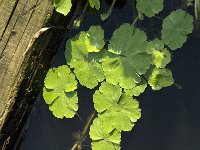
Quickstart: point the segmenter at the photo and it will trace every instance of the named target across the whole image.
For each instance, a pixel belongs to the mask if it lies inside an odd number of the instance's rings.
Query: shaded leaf
[[[179,9],[175,11],[174,11],[168,16],[163,20],[162,31],[161,30],[162,35],[162,39],[166,45],[167,45],[173,50],[177,49],[178,48],[182,47],[182,45],[186,42],[187,36],[188,34],[192,33],[193,27],[193,18],[191,15],[180,9]]]
[[[161,10],[162,12],[164,0],[136,0],[137,2],[136,6],[138,11],[148,17],[152,17],[156,14],[158,14]]]

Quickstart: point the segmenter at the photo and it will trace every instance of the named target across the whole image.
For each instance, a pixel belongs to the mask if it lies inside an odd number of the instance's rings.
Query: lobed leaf
[[[151,75],[149,77],[148,82],[152,89],[155,90],[159,90],[163,88],[163,87],[167,87],[172,85],[174,82],[174,80],[172,76],[172,72],[168,69],[164,68],[154,68],[152,71]]]
[[[150,56],[146,51],[147,38],[144,32],[139,29],[134,28],[129,24],[124,24],[119,27],[119,28],[115,30],[108,46],[108,51],[111,53],[103,60],[102,65],[103,69],[106,79],[106,81],[114,85],[120,84],[119,85],[123,88],[130,89],[134,87],[136,83],[140,83],[141,79],[140,75],[145,74],[147,70],[150,66],[151,62]]]
[[[144,79],[139,83],[135,85],[136,86],[131,89],[124,89],[125,93],[126,93],[130,96],[138,96],[145,91],[145,90],[147,86],[147,84],[145,80]]]
[[[193,27],[193,18],[191,15],[180,9],[174,11],[168,16],[163,20],[162,31],[161,30],[162,35],[162,39],[166,45],[167,45],[171,48],[170,49],[174,50],[178,48],[182,47],[182,45],[186,42],[187,36],[188,34],[192,33]]]
[[[141,13],[148,17],[152,17],[156,14],[158,14],[161,10],[162,12],[164,0],[136,0],[137,2],[136,7],[139,12],[140,13]]]
[[[74,117],[75,114],[78,109],[78,100],[77,93],[73,91],[77,89],[77,82],[73,73],[71,73],[69,68],[65,65],[64,65],[57,68],[53,68],[49,70],[46,76],[44,83],[43,93],[43,97],[45,101],[49,106],[49,108],[53,113],[55,117],[60,118],[67,117],[65,118],[70,118]]]
[[[54,0],[53,3],[56,11],[66,16],[70,11],[72,6],[71,0]]]
[[[74,68],[74,72],[80,83],[81,84],[91,89],[98,85],[98,82],[100,82],[104,80],[104,75],[102,67],[99,61],[101,58],[101,50],[105,44],[101,42],[103,38],[102,33],[97,33],[92,30],[96,30],[93,28],[96,28],[97,30],[101,30],[100,27],[92,27],[91,27],[88,32],[89,33],[84,32],[80,32],[80,34],[73,38],[68,40],[66,44],[65,56],[67,64],[72,68]],[[95,33],[100,35],[97,39],[92,35],[95,34]],[[95,51],[95,54],[90,52],[91,51]],[[99,53],[96,52],[100,51]]]
[[[95,108],[100,115],[105,118],[110,118],[108,122],[112,127],[117,129],[119,131],[130,131],[133,127],[135,122],[141,117],[141,113],[139,107],[139,103],[134,99],[130,96],[122,93],[122,90],[119,85],[113,85],[106,83],[108,82],[103,82],[100,87],[98,91],[96,91],[93,97],[94,105]]]
[[[171,61],[170,52],[165,48],[164,47],[164,43],[161,41],[157,39],[154,39],[154,40],[148,43],[147,46],[147,52],[152,55],[151,56],[152,64],[153,64],[158,68],[163,68]]]
[[[108,118],[103,117],[99,117],[95,119],[94,119],[93,123],[90,127],[90,131],[89,133],[92,140],[92,150],[100,150],[98,149],[105,150],[120,150],[121,134],[120,132],[112,128],[112,126],[110,126]]]
[[[97,9],[98,11],[100,8],[100,1],[98,0],[89,0],[90,6]]]

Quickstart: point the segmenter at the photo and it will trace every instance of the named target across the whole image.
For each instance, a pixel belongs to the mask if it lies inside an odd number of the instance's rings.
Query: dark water
[[[173,71],[175,82],[182,86],[182,90],[181,90],[174,86],[155,92],[154,93],[149,87],[144,94],[138,98],[142,112],[142,117],[135,126],[132,132],[124,132],[122,135],[122,150],[200,150],[200,38],[196,35],[192,35],[183,47],[173,53],[172,61],[168,67]],[[29,117],[16,147],[16,149],[23,150],[69,150],[73,144],[72,133],[81,130],[87,117],[93,111],[92,98],[92,92],[83,87],[78,88],[80,108],[78,112],[84,120],[82,122],[77,116],[73,119],[57,119],[53,116],[44,102],[41,95],[39,95]],[[127,4],[121,9],[115,9],[110,19],[102,24],[97,15],[86,14],[81,30],[87,30],[90,25],[101,24],[105,30],[107,40],[111,37],[112,33],[116,27],[125,22],[132,22],[134,15],[132,0],[128,0]],[[63,48],[67,38],[74,35],[79,30],[72,30],[66,37],[61,44],[52,64],[52,66],[57,66],[65,63],[63,54],[64,50]],[[146,22],[139,24],[150,32],[157,34],[154,30],[158,30],[155,25],[153,30],[147,29],[152,26],[147,26],[149,22],[148,19]],[[85,142],[84,150],[90,150],[89,141]],[[176,5],[173,7],[168,3],[166,10],[172,10]],[[108,6],[104,2],[103,7],[106,10]],[[168,13],[168,11],[166,11],[160,15],[164,15]],[[160,24],[159,20],[156,24]]]

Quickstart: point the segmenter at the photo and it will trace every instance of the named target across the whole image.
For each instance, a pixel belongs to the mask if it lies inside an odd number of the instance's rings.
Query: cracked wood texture
[[[64,30],[60,28],[51,28],[47,31],[35,39],[33,35],[43,27],[44,27],[48,14],[52,13],[51,19],[47,22],[53,26],[65,27],[67,28],[71,26],[78,15],[79,11],[77,5],[77,0],[73,0],[73,6],[70,13],[65,17],[55,12],[52,5],[52,0],[0,0],[0,149],[7,150],[5,149],[11,150],[17,140],[28,114],[35,99],[39,92],[40,92],[43,85],[43,80],[50,65],[50,63],[63,36],[69,30]],[[27,48],[33,39],[35,40],[27,52]]]
[[[0,129],[1,129],[14,103],[19,83],[22,76],[21,72],[24,60],[23,54],[33,35],[43,26],[45,18],[51,9],[52,5],[50,1],[46,0],[1,0],[0,3],[0,62]]]

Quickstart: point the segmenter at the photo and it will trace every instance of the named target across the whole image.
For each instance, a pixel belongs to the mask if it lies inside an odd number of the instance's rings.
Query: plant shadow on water
[[[173,60],[168,67],[172,70],[174,77],[176,83],[180,84],[179,89],[175,86],[165,88],[160,91],[154,92],[149,88],[138,98],[142,112],[142,117],[136,124],[132,132],[123,132],[123,139],[121,144],[122,150],[200,150],[200,97],[199,93],[200,75],[200,45],[198,33],[194,34],[190,35],[187,41],[182,48],[173,53]],[[78,116],[72,119],[58,119],[54,117],[42,98],[41,94],[39,95],[27,120],[27,122],[17,143],[15,149],[26,150],[70,150],[74,142],[72,136],[74,132],[81,131],[90,113],[92,113],[93,108],[92,97],[94,91],[89,90],[84,87],[79,87],[78,91],[79,97],[79,109],[78,114],[81,114],[82,122]],[[102,23],[98,13],[94,14],[86,13],[80,29],[70,31],[65,37],[60,46],[52,64],[52,67],[58,66],[65,63],[64,54],[64,47],[66,40],[82,30],[88,30],[89,26],[100,24],[105,31],[105,38],[109,40],[114,30],[120,25],[125,22],[131,23],[135,17],[132,0],[127,0],[127,2],[122,9],[114,9],[112,14],[108,20]],[[160,29],[155,28],[149,32],[151,26],[144,26],[149,23],[148,22],[141,23],[142,29],[149,31],[148,34],[152,32],[156,34],[160,32]],[[84,143],[83,150],[90,150],[90,140],[88,139]],[[102,8],[108,9],[107,4],[103,1]],[[165,9],[175,10],[176,9],[169,6]],[[164,11],[161,15],[166,15],[168,11]],[[160,21],[156,22],[160,25]]]

